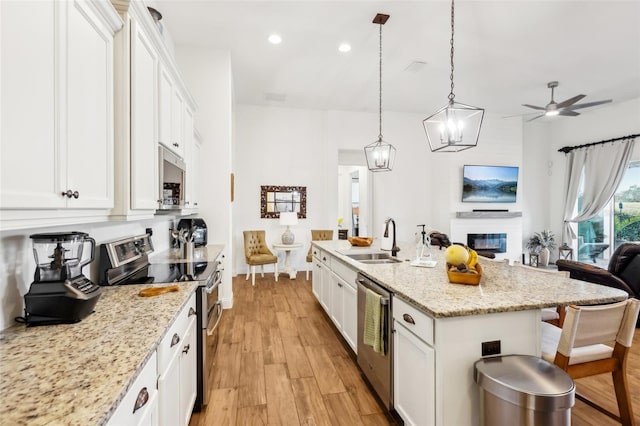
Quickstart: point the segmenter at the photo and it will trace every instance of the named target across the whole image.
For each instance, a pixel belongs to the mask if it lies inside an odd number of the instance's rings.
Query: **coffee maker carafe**
[[[25,322],[29,325],[70,323],[77,322],[89,315],[93,310],[102,291],[101,287],[95,284],[82,274],[82,268],[93,261],[95,252],[95,240],[83,232],[71,232],[67,233],[58,233],[36,234],[29,236],[33,241],[33,251],[36,262],[34,281],[25,297]],[[83,260],[83,252],[88,244],[91,253]]]

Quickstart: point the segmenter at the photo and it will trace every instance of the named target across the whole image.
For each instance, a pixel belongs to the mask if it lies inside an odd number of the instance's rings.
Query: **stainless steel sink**
[[[348,257],[356,261],[367,264],[386,264],[401,263],[402,260],[391,256],[390,254],[381,252],[377,252],[375,253],[365,253],[351,254],[345,255]]]

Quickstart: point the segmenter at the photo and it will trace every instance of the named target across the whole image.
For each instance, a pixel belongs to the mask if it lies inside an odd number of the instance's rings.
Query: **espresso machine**
[[[95,306],[103,289],[83,275],[82,268],[94,260],[95,248],[95,240],[83,232],[69,232],[67,233],[50,233],[36,234],[29,236],[33,241],[33,250],[36,262],[36,268],[33,281],[28,292],[25,296],[25,315],[24,320],[29,326],[78,322],[93,312]],[[89,255],[83,258],[83,252],[88,244],[90,251]]]

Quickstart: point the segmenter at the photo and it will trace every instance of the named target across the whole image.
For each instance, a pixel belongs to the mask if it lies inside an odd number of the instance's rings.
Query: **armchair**
[[[261,274],[264,278],[264,264],[274,264],[274,273],[275,281],[278,282],[278,258],[269,249],[266,244],[265,231],[263,230],[253,230],[251,231],[243,231],[244,239],[245,258],[246,262],[250,267],[247,272],[246,279],[248,279],[250,274],[252,278],[252,285],[255,286],[255,267],[259,265],[261,268]]]
[[[600,268],[596,266],[586,263],[563,259],[557,259],[556,264],[559,271],[569,271],[571,278],[617,288],[625,291],[629,293],[629,297],[640,298],[640,244],[634,243],[623,243],[616,249],[611,258],[607,269]]]

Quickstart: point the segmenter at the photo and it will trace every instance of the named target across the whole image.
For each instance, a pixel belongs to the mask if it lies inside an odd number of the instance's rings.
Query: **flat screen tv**
[[[512,203],[516,202],[517,187],[518,179],[518,167],[514,166],[496,166],[474,165],[465,165],[463,169],[463,181],[462,202],[469,202],[496,203]]]

